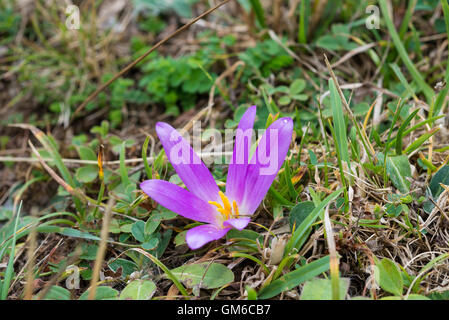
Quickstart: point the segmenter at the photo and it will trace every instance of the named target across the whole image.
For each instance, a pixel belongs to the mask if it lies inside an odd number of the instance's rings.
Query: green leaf
[[[279,98],[278,102],[280,106],[281,105],[283,106],[289,104],[291,102],[291,98],[290,97],[285,95],[286,96],[281,96],[283,97]]]
[[[158,238],[157,236],[158,241],[157,248],[155,249],[157,258],[158,257],[161,257],[164,253],[170,242],[173,231],[172,229],[167,229],[166,231],[161,234],[162,233],[158,233]]]
[[[425,142],[437,132],[439,131],[439,128],[435,128],[425,133],[418,138],[413,141],[415,142],[411,143],[405,150],[405,152],[408,156],[409,155],[417,149],[421,147]]]
[[[95,161],[97,160],[97,156],[95,152],[90,148],[85,146],[79,146],[77,150],[81,160],[88,160]]]
[[[67,236],[72,237],[85,239],[92,240],[101,240],[100,238],[89,233],[74,229],[70,228],[61,228],[59,232],[57,233]]]
[[[233,238],[243,238],[252,240],[263,239],[263,235],[262,237],[259,233],[252,230],[247,229],[239,230],[235,229],[231,229],[226,235],[227,240],[229,240]]]
[[[445,290],[447,291],[439,292],[432,292],[428,297],[432,300],[449,300],[449,290]]]
[[[397,296],[401,296],[403,291],[403,280],[400,272],[398,268],[394,262],[389,259],[385,258],[380,261],[381,262],[376,263],[375,273],[375,277],[376,281],[382,289]]]
[[[379,300],[402,300],[402,297],[398,296],[385,296],[387,297],[383,297]]]
[[[295,95],[300,93],[305,89],[306,85],[306,81],[303,79],[297,79],[291,83],[289,90],[291,95]]]
[[[130,282],[120,294],[120,300],[150,300],[156,289],[156,286],[153,281],[147,280],[137,280]]]
[[[317,40],[316,45],[319,47],[329,50],[338,50],[340,49],[340,45],[333,35],[324,35]]]
[[[145,224],[143,221],[139,220],[140,221],[136,221],[132,226],[131,230],[132,234],[136,240],[143,243],[144,241],[145,243]]]
[[[55,286],[52,286],[46,295],[44,299],[45,300],[71,300],[71,295],[70,291],[62,287],[54,285]]]
[[[206,263],[202,263],[186,265],[171,270],[172,274],[185,284],[189,288],[199,287],[207,289],[219,288],[233,281],[234,281],[234,275],[232,271],[222,264],[205,262]]]
[[[290,89],[286,86],[280,86],[274,87],[268,86],[268,87],[267,91],[269,95],[272,95],[276,93],[281,93],[288,94],[290,93]]]
[[[330,279],[312,279],[314,280],[307,281],[304,285],[301,295],[301,300],[332,300],[332,284]],[[340,278],[340,283],[339,287],[340,291],[340,299],[344,299],[348,290],[349,286],[349,279],[345,278]]]
[[[187,231],[183,231],[179,233],[178,233],[175,238],[174,240],[175,244],[175,246],[179,246],[187,243],[185,239]]]
[[[144,231],[147,236],[152,234],[158,227],[159,226],[162,219],[161,215],[159,214],[152,214],[150,216],[145,224]]]
[[[92,182],[97,178],[98,174],[98,169],[96,166],[90,165],[89,166],[85,166],[81,167],[76,170],[76,178],[79,182],[84,183],[88,183]]]
[[[156,248],[159,243],[159,239],[156,237],[154,237],[150,239],[142,244],[142,248],[144,248],[146,250],[151,250],[155,248]]]
[[[226,234],[226,240],[229,241],[233,239],[238,239],[235,244],[228,248],[232,251],[238,250],[242,250],[244,246],[253,248],[256,252],[258,249],[256,242],[263,243],[263,237],[261,234],[251,230],[246,229],[242,230],[232,229]]]
[[[425,296],[417,294],[410,294],[409,296],[408,294],[407,300],[431,300],[431,299]]]
[[[292,95],[291,98],[295,100],[301,101],[305,101],[308,100],[308,96],[305,94],[295,94],[297,95]]]
[[[99,286],[101,287],[97,287],[97,289],[95,293],[95,300],[116,300],[118,296],[118,291],[107,286]],[[90,289],[88,289],[80,296],[79,300],[87,300],[88,298]]]
[[[428,194],[429,197],[433,197],[431,198],[436,202],[438,198],[443,191],[443,187],[441,187],[440,183],[444,185],[449,185],[449,167],[448,165],[444,165],[441,169],[436,172],[432,178],[429,184],[429,189],[431,194]],[[430,201],[426,201],[423,206],[424,210],[428,213],[429,213],[433,210],[434,206],[434,204]]]
[[[161,220],[171,220],[177,217],[178,215],[174,212],[167,209],[163,207],[159,206],[155,211],[155,212],[153,215],[154,217],[159,216]]]
[[[336,141],[342,161],[346,161],[350,167],[349,158],[348,146],[347,131],[347,127],[345,121],[342,102],[335,83],[334,83],[333,79],[329,79],[329,86],[331,103],[335,133],[337,141]]]
[[[292,289],[304,282],[311,279],[328,270],[329,270],[329,256],[327,256],[298,268],[294,271],[288,273],[274,281],[270,284],[262,289],[259,293],[259,299],[268,299],[273,297],[279,294],[284,291]]]
[[[410,164],[406,155],[401,155],[397,156],[386,156],[386,171],[393,184],[397,189],[403,193],[409,193],[410,183],[406,178],[411,177],[411,173]],[[384,154],[380,152],[378,158],[382,166],[384,165],[383,160],[384,162]]]
[[[257,300],[257,294],[256,290],[250,287],[251,286],[246,286],[245,289],[247,292],[247,300]]]
[[[344,188],[340,188],[329,195],[315,207],[311,213],[307,216],[294,232],[292,236],[287,245],[286,252],[290,252],[294,248],[298,249],[302,246],[306,239],[305,238],[310,231],[312,225],[320,214],[322,213],[324,209],[329,203],[333,201],[340,195]]]
[[[121,267],[122,271],[122,275],[124,276],[128,276],[132,274],[133,272],[138,270],[138,269],[137,265],[133,262],[125,259],[119,258],[114,260],[108,264],[109,267],[114,273],[117,272]]]
[[[299,202],[292,210],[290,213],[289,220],[291,229],[293,229],[293,225],[294,226],[298,227],[315,208],[314,202],[310,201]]]
[[[403,135],[405,130],[408,125],[413,119],[420,110],[421,109],[417,109],[413,112],[412,112],[402,124],[398,130],[398,132],[396,138],[396,154],[398,155],[402,154],[402,141]]]
[[[92,244],[82,243],[81,248],[82,248],[82,252],[80,256],[78,257],[81,259],[88,260],[92,260],[90,261],[96,260],[98,245],[94,244]]]
[[[357,47],[355,43],[350,41],[348,36],[350,33],[350,26],[341,24],[333,24],[331,30],[331,34],[327,34],[319,38],[316,43],[318,46],[328,50],[344,50],[349,51]]]
[[[132,229],[133,223],[129,223],[125,224],[121,226],[120,227],[120,231],[124,233],[131,233],[132,231]]]

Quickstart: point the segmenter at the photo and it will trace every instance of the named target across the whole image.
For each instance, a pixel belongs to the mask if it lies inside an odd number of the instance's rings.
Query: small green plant
[[[259,43],[257,43],[255,47],[247,49],[247,50],[239,55],[240,59],[245,62],[246,66],[242,77],[242,81],[245,82],[252,77],[264,78],[268,77],[270,73],[280,70],[293,64],[293,59],[278,43],[270,39]]]
[[[283,106],[288,105],[294,101],[300,101],[302,102],[308,100],[308,95],[304,93],[306,86],[306,81],[302,79],[296,79],[288,86],[281,86],[273,87],[269,85],[266,85],[268,95],[280,94],[278,101],[278,105]]]
[[[332,26],[330,34],[324,35],[317,39],[316,45],[322,48],[329,50],[342,50],[349,51],[354,49],[358,46],[355,42],[351,41],[349,35],[351,34],[350,29],[351,29],[350,25],[336,24]]]

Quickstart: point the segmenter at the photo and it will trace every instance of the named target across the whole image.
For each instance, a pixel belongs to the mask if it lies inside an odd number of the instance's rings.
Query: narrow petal
[[[239,192],[244,186],[247,169],[250,157],[250,153],[252,134],[256,113],[256,106],[252,106],[246,110],[239,123],[236,133],[233,155],[229,165],[226,186],[226,194],[231,200],[236,200],[239,205],[243,199],[243,194]]]
[[[156,131],[168,158],[177,173],[190,192],[194,194],[205,201],[215,201],[219,200],[218,193],[219,190],[211,173],[181,134],[168,124],[159,121],[156,125]]]
[[[194,250],[199,248],[209,242],[222,238],[231,228],[220,228],[214,225],[208,224],[207,225],[203,225],[195,227],[187,231],[186,236],[186,241],[190,249]]]
[[[216,208],[188,191],[176,185],[166,181],[160,180],[146,180],[140,184],[140,188],[149,196],[161,205],[170,210],[182,216],[196,221],[217,224],[220,222]]]
[[[246,176],[244,189],[238,191],[244,193],[244,197],[242,203],[239,208],[241,214],[253,214],[265,196],[283,163],[288,151],[292,136],[293,128],[293,122],[291,118],[286,117],[277,120],[267,128],[260,141],[248,167]]]
[[[249,218],[240,218],[236,219],[230,219],[223,222],[223,225],[229,227],[239,230],[243,230],[249,223],[251,219]]]

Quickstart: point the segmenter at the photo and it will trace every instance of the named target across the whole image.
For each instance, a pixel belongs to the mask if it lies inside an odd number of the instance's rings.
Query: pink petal
[[[240,218],[236,219],[230,219],[223,222],[223,225],[229,227],[239,230],[243,230],[249,223],[251,219],[249,218]]]
[[[247,169],[249,161],[253,127],[256,114],[256,106],[251,106],[246,110],[239,123],[236,133],[233,155],[228,170],[226,186],[226,194],[231,200],[236,200],[237,204],[241,203],[243,199],[243,193],[240,192],[244,188]]]
[[[285,117],[277,120],[269,126],[263,135],[251,160],[247,170],[244,189],[235,191],[244,193],[244,197],[242,203],[239,207],[240,214],[252,214],[257,208],[264,198],[282,165],[287,154],[292,137],[293,127],[293,122],[291,118]]]
[[[186,218],[202,222],[218,224],[219,220],[218,213],[215,207],[204,201],[188,191],[176,185],[166,181],[160,180],[146,180],[140,184],[140,188],[149,196],[161,205],[170,210]]]
[[[156,125],[156,131],[168,158],[177,173],[190,192],[194,194],[205,201],[219,201],[219,197],[218,194],[219,190],[211,173],[181,134],[168,124],[159,121]]]
[[[195,227],[187,231],[186,236],[186,241],[190,249],[194,250],[199,248],[209,242],[222,238],[231,228],[220,228],[214,225],[208,224],[207,225],[203,225]]]

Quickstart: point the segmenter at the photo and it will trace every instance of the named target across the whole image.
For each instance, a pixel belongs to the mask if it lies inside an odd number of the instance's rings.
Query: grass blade
[[[405,129],[412,120],[416,115],[419,111],[421,109],[417,109],[413,112],[412,112],[402,124],[398,130],[398,132],[395,139],[396,139],[396,155],[398,155],[402,154],[402,142],[403,134]]]
[[[331,104],[332,111],[333,117],[333,121],[335,130],[337,147],[343,161],[347,162],[349,168],[350,166],[349,159],[349,155],[347,147],[348,142],[347,137],[347,128],[345,122],[343,111],[342,103],[335,84],[333,79],[329,79],[329,85]]]
[[[309,5],[309,0],[302,0],[300,4],[300,13],[299,22],[298,39],[299,43],[304,44],[307,42],[306,36],[307,34],[306,26],[307,24],[307,9]]]
[[[390,66],[402,84],[405,88],[408,93],[416,100],[418,100],[414,91],[407,81],[405,77],[400,69],[396,63],[391,63]]]
[[[268,299],[273,297],[277,295],[286,290],[290,290],[302,283],[313,278],[326,271],[329,270],[329,255],[299,268],[294,271],[290,272],[274,281],[270,284],[262,289],[259,293],[259,299]]]
[[[423,144],[431,137],[437,132],[438,132],[440,128],[435,128],[430,131],[422,135],[406,148],[405,152],[408,156],[409,155],[417,149]]]
[[[434,92],[431,87],[427,84],[413,63],[410,59],[406,50],[396,30],[388,11],[386,0],[379,0],[379,2],[383,17],[395,47],[401,59],[416,82],[420,88],[423,92],[427,100],[428,104],[430,104],[434,96]]]
[[[256,16],[257,20],[262,28],[265,28],[266,26],[264,11],[262,6],[259,0],[250,0],[250,2]]]
[[[10,288],[9,287],[12,277],[14,271],[13,267],[14,261],[14,255],[16,244],[16,236],[19,218],[21,210],[22,205],[22,201],[21,201],[18,208],[16,215],[15,224],[10,255],[9,259],[2,286],[0,300],[6,300],[8,293]]]
[[[126,186],[130,184],[131,183],[129,179],[128,173],[125,164],[125,158],[126,142],[124,141],[121,146],[120,153],[120,167],[119,169],[122,183]]]
[[[413,15],[414,10],[416,6],[418,0],[410,0],[408,4],[407,10],[402,21],[399,31],[399,37],[402,39],[404,39],[405,31],[406,33],[409,24]]]
[[[449,90],[449,86],[447,84],[449,80],[449,56],[446,67],[445,80],[446,85],[445,86],[439,93],[436,99],[434,109],[434,114],[437,115],[439,114],[442,108],[445,101],[445,99]],[[445,0],[441,0],[442,7],[444,15],[445,24],[446,26],[446,32],[449,37],[449,5],[447,1]]]
[[[324,209],[329,203],[333,201],[340,195],[344,188],[340,188],[328,196],[315,207],[315,208],[305,219],[298,227],[293,234],[286,247],[286,253],[289,253],[293,248],[297,248],[299,250],[305,240],[303,237],[307,232],[312,225],[320,214],[322,213]]]
[[[142,149],[142,157],[146,174],[148,179],[152,179],[152,170],[150,166],[149,165],[147,155],[148,143],[149,145],[150,136],[146,136],[148,137],[146,138]]]

